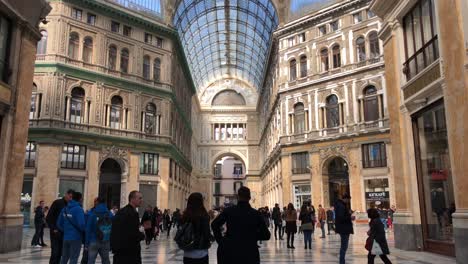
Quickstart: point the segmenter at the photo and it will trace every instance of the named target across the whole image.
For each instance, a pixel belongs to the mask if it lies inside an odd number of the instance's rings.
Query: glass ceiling
[[[215,80],[226,78],[238,78],[247,82],[258,90],[260,89],[270,45],[272,32],[278,27],[278,19],[276,11],[270,0],[182,0],[176,11],[173,22],[179,33],[188,61],[196,87],[200,90]]]

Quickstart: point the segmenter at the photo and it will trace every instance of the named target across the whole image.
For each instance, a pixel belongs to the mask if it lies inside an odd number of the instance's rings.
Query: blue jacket
[[[85,244],[88,245],[91,243],[96,242],[97,238],[97,220],[96,216],[99,215],[104,214],[108,214],[112,220],[113,214],[108,210],[106,204],[102,203],[97,205],[94,209],[91,209],[88,213],[86,225],[86,237]]]
[[[63,208],[61,212],[57,224],[58,229],[63,232],[65,241],[77,240],[82,241],[85,228],[85,221],[84,212],[79,203],[73,200],[71,200],[64,209]]]

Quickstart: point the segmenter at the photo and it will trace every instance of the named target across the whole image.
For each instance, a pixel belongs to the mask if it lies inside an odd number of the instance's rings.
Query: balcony
[[[406,76],[406,80],[409,81],[425,69],[439,58],[438,36],[436,35],[411,56],[403,65],[403,72]]]
[[[160,143],[171,144],[171,137],[162,135],[145,134],[144,132],[110,128],[97,125],[74,123],[62,120],[52,119],[34,119],[29,121],[29,125],[30,129],[49,129],[53,128],[58,129],[63,129],[71,131],[81,132],[94,134],[99,135],[103,135],[142,140],[154,141]]]

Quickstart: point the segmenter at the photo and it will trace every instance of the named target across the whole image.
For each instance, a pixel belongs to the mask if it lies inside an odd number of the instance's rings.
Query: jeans
[[[340,234],[341,242],[340,250],[339,261],[340,264],[345,264],[345,258],[346,252],[348,248],[349,242],[350,234]]]
[[[392,262],[388,259],[387,255],[380,255],[381,260],[386,264],[392,264]],[[376,256],[377,255],[373,255],[369,253],[368,256],[368,264],[374,264],[374,260]]]
[[[51,254],[49,263],[52,264],[59,264],[61,260],[63,245],[63,237],[61,233],[60,232],[54,233],[52,229],[50,230],[51,250]]]
[[[275,225],[275,229],[274,231],[275,235],[275,239],[279,238],[278,237],[279,236],[280,239],[282,239],[284,233],[282,231],[282,223],[277,224],[276,222]],[[277,237],[277,232],[278,234],[278,235]]]
[[[319,222],[321,223],[320,224],[322,232],[322,237],[325,237],[325,221],[323,220]]]
[[[183,260],[183,264],[208,264],[209,262],[209,256],[206,256],[206,257],[199,259],[195,259],[184,257]]]
[[[304,247],[306,248],[308,245],[310,249],[311,248],[312,236],[312,230],[303,230],[304,238]]]
[[[80,255],[82,242],[81,240],[67,240],[63,242],[63,248],[62,253],[61,264],[66,264],[68,263],[73,264],[77,264]]]
[[[97,241],[91,243],[88,248],[88,264],[95,264],[97,258],[98,253],[101,259],[102,263],[103,264],[110,264],[109,251],[110,253],[110,241]]]

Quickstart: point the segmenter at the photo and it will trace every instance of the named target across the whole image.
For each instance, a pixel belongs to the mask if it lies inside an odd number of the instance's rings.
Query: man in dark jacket
[[[43,232],[44,226],[44,210],[43,212],[44,205],[44,201],[40,201],[39,206],[36,207],[35,212],[34,220],[35,232],[31,244],[31,246],[36,247],[40,247],[45,246],[45,244],[41,244],[40,241],[41,236]]]
[[[352,218],[351,216],[352,212],[349,205],[351,197],[346,193],[342,194],[342,198],[337,201],[335,207],[335,223],[336,233],[340,234],[341,242],[340,253],[340,257],[339,264],[345,264],[345,258],[346,252],[348,248],[350,234],[354,234],[353,227]]]
[[[133,191],[129,193],[129,204],[117,212],[113,220],[111,232],[111,249],[114,254],[113,261],[114,264],[142,264],[140,242],[146,237],[140,230],[139,216],[136,210],[141,204],[143,200],[141,192]]]
[[[333,205],[329,210],[328,209],[326,213],[327,219],[328,231],[328,235],[330,235],[330,231],[333,230],[335,230],[335,213]]]
[[[50,230],[51,250],[51,254],[49,264],[59,264],[61,260],[63,244],[63,234],[59,230],[57,226],[57,222],[62,209],[66,207],[67,203],[71,200],[75,190],[69,189],[63,197],[63,198],[55,200],[52,204],[47,215],[46,220],[48,226]]]
[[[280,240],[283,240],[282,232],[282,222],[281,211],[279,206],[280,205],[276,203],[274,209],[273,207],[272,217],[275,227],[274,231],[275,239],[276,241],[279,237]],[[277,234],[278,231],[278,236]]]
[[[266,225],[264,220],[258,211],[252,208],[249,203],[250,197],[250,190],[246,187],[241,187],[238,191],[238,204],[234,206],[225,209],[212,223],[212,229],[218,245],[217,258],[218,256],[218,264],[256,264],[260,263],[260,258],[257,243],[258,240],[269,240],[271,235]],[[222,235],[222,227],[225,223],[227,228],[225,236]]]

